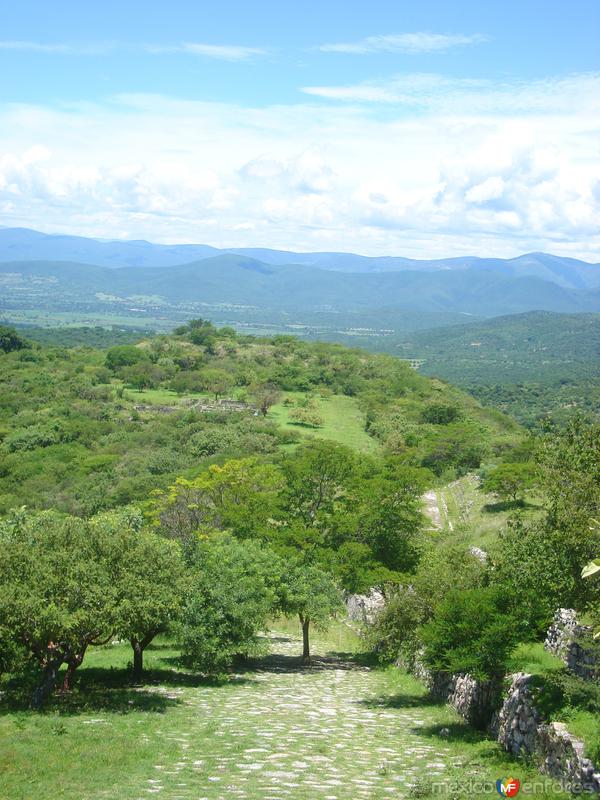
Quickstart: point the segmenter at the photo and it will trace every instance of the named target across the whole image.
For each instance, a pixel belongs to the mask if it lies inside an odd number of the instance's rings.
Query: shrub
[[[478,588],[466,590],[451,590],[436,610],[434,617],[421,628],[420,634],[425,647],[424,657],[426,662],[434,671],[448,673],[468,673],[480,680],[499,680],[505,676],[509,655],[519,641],[521,631],[515,619],[506,612],[506,605],[495,588]]]
[[[446,425],[460,420],[462,416],[460,409],[455,406],[444,404],[431,404],[423,410],[421,417],[422,421],[426,423],[441,425]]]

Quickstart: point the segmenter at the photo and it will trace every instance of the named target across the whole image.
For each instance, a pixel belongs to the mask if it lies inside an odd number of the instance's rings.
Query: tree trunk
[[[130,641],[133,651],[133,679],[135,683],[139,683],[142,681],[143,673],[143,655],[146,648],[152,641],[155,637],[158,631],[150,631],[144,638],[140,640],[135,637],[131,637]]]
[[[309,628],[310,623],[310,619],[301,617],[300,620],[301,620],[303,639],[303,650],[302,659],[306,661],[310,660]]]
[[[143,649],[140,642],[136,639],[132,638],[131,643],[133,650],[133,679],[135,683],[141,682],[143,671]]]
[[[62,684],[61,691],[64,692],[68,692],[72,689],[72,685],[74,674],[78,667],[82,664],[87,648],[87,643],[80,652],[67,659],[67,667]]]
[[[39,710],[52,692],[57,681],[59,669],[62,664],[62,660],[56,660],[48,663],[44,670],[42,682],[37,686],[32,695],[31,704],[32,708]]]

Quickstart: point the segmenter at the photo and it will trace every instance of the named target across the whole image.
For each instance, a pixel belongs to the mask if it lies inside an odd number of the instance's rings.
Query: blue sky
[[[331,249],[428,257],[459,254],[512,255],[536,248],[600,261],[600,5],[596,0],[497,2],[219,2],[6,2],[0,0],[0,73],[9,78],[0,82],[0,223],[94,236],[313,249]]]

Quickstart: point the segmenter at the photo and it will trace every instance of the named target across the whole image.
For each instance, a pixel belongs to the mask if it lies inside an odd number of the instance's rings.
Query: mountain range
[[[400,258],[375,258],[343,253],[298,253],[260,249],[221,251],[205,245],[162,245],[131,241],[103,241],[81,237],[45,235],[28,229],[0,229],[0,308],[90,309],[105,306],[138,312],[148,309],[176,309],[180,312],[220,307],[277,312],[371,313],[378,309],[393,309],[399,313],[413,313],[471,315],[479,318],[537,310],[574,313],[600,311],[600,265],[546,254],[531,254],[512,259],[459,258],[423,261]]]
[[[202,244],[156,244],[141,240],[101,240],[75,236],[47,234],[24,228],[0,228],[0,262],[41,260],[46,261],[69,261],[111,268],[136,267],[166,267],[190,263],[226,254],[246,257],[270,266],[293,265],[311,266],[321,270],[351,273],[465,271],[491,272],[514,278],[533,277],[552,282],[565,288],[577,289],[600,288],[600,264],[543,253],[531,253],[509,259],[483,258],[472,256],[427,260],[420,260],[394,256],[370,257],[351,253],[329,252],[313,252],[303,253],[262,248],[217,248]]]

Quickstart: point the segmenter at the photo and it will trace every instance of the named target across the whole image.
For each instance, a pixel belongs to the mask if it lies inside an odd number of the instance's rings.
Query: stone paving
[[[272,654],[261,661],[256,669],[236,675],[230,685],[217,691],[210,686],[181,691],[180,699],[188,706],[189,729],[164,734],[172,754],[172,744],[177,744],[178,760],[158,759],[145,787],[140,789],[139,800],[154,796],[171,800],[324,800],[361,800],[407,796],[418,775],[441,776],[452,760],[443,744],[419,735],[419,729],[432,722],[432,708],[408,704],[395,706],[377,701],[385,690],[382,673],[341,659],[317,657],[310,667],[302,668],[298,662],[299,639],[272,635]]]

